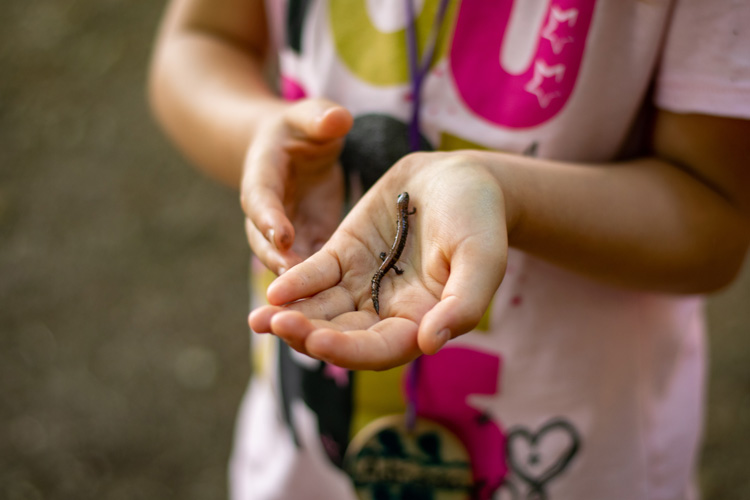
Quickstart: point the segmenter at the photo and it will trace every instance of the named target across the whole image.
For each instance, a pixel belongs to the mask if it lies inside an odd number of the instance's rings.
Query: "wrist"
[[[519,174],[518,161],[523,158],[516,154],[492,151],[469,150],[461,153],[466,153],[473,162],[479,164],[490,174],[502,196],[502,208],[504,212],[509,244],[512,245],[516,237],[520,233],[524,216],[523,201],[524,197],[520,195],[521,180]]]

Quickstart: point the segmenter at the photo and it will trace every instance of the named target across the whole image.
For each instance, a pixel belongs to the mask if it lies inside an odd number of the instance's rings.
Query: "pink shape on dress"
[[[405,373],[404,388],[410,401],[415,402],[417,415],[434,421],[450,429],[465,446],[471,459],[475,483],[483,482],[484,487],[480,490],[479,499],[490,499],[493,491],[499,487],[507,473],[505,454],[505,436],[498,422],[493,416],[470,405],[468,397],[475,394],[494,395],[498,392],[501,364],[500,356],[473,349],[462,347],[446,347],[433,356],[423,356],[418,364],[414,365]],[[416,385],[408,383],[409,377],[416,375]],[[414,366],[419,367],[416,374],[410,373]],[[414,386],[417,394],[411,393]]]
[[[300,83],[289,77],[282,75],[280,79],[281,94],[284,99],[290,101],[294,101],[304,98],[308,95]]]
[[[450,54],[450,65],[457,89],[465,103],[474,113],[495,124],[515,128],[525,128],[540,125],[560,112],[572,94],[581,65],[595,4],[595,0],[551,0],[542,25],[537,28],[536,48],[527,68],[519,74],[510,74],[501,66],[501,47],[507,31],[513,5],[513,1],[476,0],[461,3]]]

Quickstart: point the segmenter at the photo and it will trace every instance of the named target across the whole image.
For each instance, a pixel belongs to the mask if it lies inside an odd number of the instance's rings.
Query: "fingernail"
[[[319,110],[314,118],[314,122],[316,125],[319,124],[324,120],[326,116],[333,108],[326,107],[325,109]]]
[[[279,267],[278,270],[278,276],[280,276],[286,272],[287,270],[287,268],[283,267]]]
[[[285,248],[289,247],[291,243],[290,240],[290,236],[288,233],[284,232],[281,237],[281,243],[284,248]]]
[[[450,330],[446,328],[440,331],[436,334],[435,338],[437,345],[438,350],[442,348],[447,342],[451,338],[451,334]]]
[[[273,247],[275,248],[276,246],[274,238],[275,234],[275,230],[272,228],[267,231],[266,235],[266,239],[270,242]]]

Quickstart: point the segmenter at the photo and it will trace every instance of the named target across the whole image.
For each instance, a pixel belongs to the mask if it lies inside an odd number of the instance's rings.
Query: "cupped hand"
[[[267,291],[268,305],[254,310],[249,317],[250,327],[258,333],[274,333],[299,352],[350,369],[385,369],[409,362],[422,353],[435,353],[450,339],[473,329],[479,322],[504,276],[507,256],[507,233],[505,203],[501,187],[479,158],[467,153],[420,153],[407,156],[388,171],[354,207],[322,249],[275,280]],[[371,279],[381,264],[380,253],[389,251],[396,235],[396,197],[405,190],[410,196],[410,208],[417,211],[409,217],[409,232],[404,250],[397,264],[404,272],[398,276],[392,269],[382,278],[379,295],[380,311],[376,314],[371,297]]]
[[[343,140],[353,123],[351,114],[344,108],[324,99],[307,99],[291,104],[280,113],[266,118],[259,127],[246,157],[241,188],[241,203],[246,215],[246,232],[252,252],[269,268],[277,274],[281,273],[318,250],[333,232],[341,219],[344,190],[342,169],[337,159],[343,146]]]

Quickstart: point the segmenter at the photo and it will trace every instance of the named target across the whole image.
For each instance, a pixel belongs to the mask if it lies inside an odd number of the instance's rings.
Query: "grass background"
[[[151,44],[164,2],[134,2],[126,0],[5,0],[0,6],[3,27],[0,31],[0,498],[11,500],[62,499],[128,500],[133,499],[217,499],[226,497],[226,467],[235,413],[248,376],[246,325],[248,259],[237,195],[199,176],[175,152],[152,123],[145,102],[144,81]],[[711,381],[701,478],[705,499],[737,500],[750,498],[750,274],[747,270],[734,287],[710,299]]]

